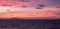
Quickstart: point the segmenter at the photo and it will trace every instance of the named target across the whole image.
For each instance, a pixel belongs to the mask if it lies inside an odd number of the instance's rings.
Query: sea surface
[[[0,29],[60,29],[60,20],[58,19],[54,19],[56,20],[52,19],[54,20],[44,20],[40,19],[36,20],[38,19],[33,20],[35,19],[31,20],[23,19],[15,18],[11,18],[9,19],[0,19]]]

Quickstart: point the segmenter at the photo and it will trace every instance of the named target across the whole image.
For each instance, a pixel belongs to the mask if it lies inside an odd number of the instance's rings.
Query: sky
[[[0,0],[0,12],[4,12],[4,13],[0,13],[0,18],[12,18],[12,17],[17,17],[17,18],[35,18],[36,17],[36,18],[38,17],[38,18],[42,18],[43,17],[44,18],[45,17],[45,18],[49,18],[50,17],[50,18],[55,18],[56,17],[56,18],[59,18],[60,17],[60,14],[59,11],[60,11],[60,8],[56,8],[56,7],[60,7],[60,0],[28,0],[28,3],[27,0],[26,1],[20,1],[20,0]],[[42,9],[36,9],[36,7],[39,7],[38,5],[44,5],[44,7],[41,7]],[[10,12],[6,10],[9,10],[13,12]],[[22,6],[27,6],[27,7],[22,7]],[[50,12],[48,12],[48,9]],[[56,15],[58,13],[59,15]],[[7,12],[9,12],[8,14]],[[47,6],[45,7],[45,6]],[[15,12],[15,11],[17,11]],[[4,9],[5,8],[5,9]],[[6,13],[5,13],[6,12]],[[14,13],[13,13],[14,12]]]

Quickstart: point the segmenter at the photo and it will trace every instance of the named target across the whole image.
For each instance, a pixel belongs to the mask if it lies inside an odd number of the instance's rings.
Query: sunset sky
[[[60,0],[24,0],[26,1],[18,0],[0,0],[0,18],[5,18],[3,19],[8,18],[30,18],[28,19],[33,18],[44,18],[42,19],[48,18],[46,19],[50,18],[49,19],[53,18],[54,19],[59,18],[60,20]],[[44,6],[41,6],[42,4]],[[38,6],[39,4],[40,6]]]

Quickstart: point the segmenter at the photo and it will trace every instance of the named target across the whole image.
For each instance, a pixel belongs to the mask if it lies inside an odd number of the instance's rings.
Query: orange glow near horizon
[[[56,13],[54,12],[47,12],[47,10],[42,10],[44,11],[35,12],[37,11],[27,12],[16,12],[6,13],[2,13],[0,14],[0,18],[45,18],[43,17],[48,18],[50,18],[48,17],[53,18],[60,18],[60,14],[59,16],[53,13]],[[58,11],[57,9],[56,11]],[[55,11],[55,10],[54,9],[54,11]]]

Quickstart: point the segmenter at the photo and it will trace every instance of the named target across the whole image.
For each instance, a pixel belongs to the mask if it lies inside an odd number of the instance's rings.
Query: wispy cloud
[[[60,6],[60,0],[35,0],[35,4],[43,4],[51,6]]]

